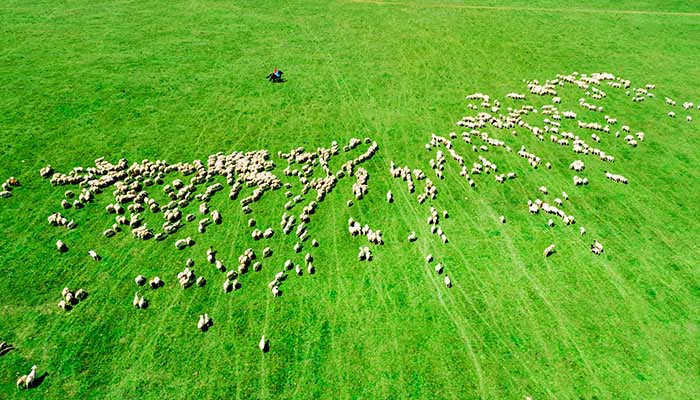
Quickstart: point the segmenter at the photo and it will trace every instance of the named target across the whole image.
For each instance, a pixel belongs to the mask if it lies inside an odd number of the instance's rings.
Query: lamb
[[[543,253],[545,257],[549,257],[551,255],[555,252],[555,246],[556,245],[552,244],[545,248],[544,253]]]

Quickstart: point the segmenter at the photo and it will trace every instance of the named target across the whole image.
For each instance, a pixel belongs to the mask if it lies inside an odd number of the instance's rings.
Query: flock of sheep
[[[276,165],[267,150],[212,154],[204,161],[171,164],[161,160],[130,163],[124,158],[113,164],[103,158],[96,159],[93,167],[76,167],[66,173],[55,172],[50,164],[38,173],[55,187],[78,186],[65,191],[59,207],[64,210],[84,208],[94,202],[98,195],[107,191],[113,198],[104,210],[115,219],[102,235],[108,239],[129,230],[135,239],[162,241],[171,236],[175,238],[186,224],[196,224],[201,238],[181,237],[174,240],[175,249],[181,250],[206,240],[207,228],[224,223],[223,213],[209,205],[212,197],[227,191],[229,201],[238,201],[241,214],[250,215],[247,224],[254,242],[270,240],[275,234],[275,227],[258,227],[253,214],[257,204],[267,193],[283,189],[288,200],[283,206],[280,228],[284,235],[295,237],[290,253],[301,254],[308,241],[314,249],[320,242],[311,236],[309,228],[318,206],[343,178],[354,177],[351,193],[355,201],[360,201],[370,192],[369,172],[360,165],[374,156],[380,147],[370,139],[352,138],[342,149],[347,153],[366,143],[367,149],[334,171],[329,162],[342,151],[335,140],[330,146],[309,150],[299,147],[276,156],[288,165],[281,171],[285,177],[298,180],[299,194],[292,193],[293,185],[274,174]],[[405,181],[408,194],[415,194],[418,205],[436,199],[439,192],[437,182],[443,181],[446,163],[455,163],[461,181],[473,189],[490,174],[499,185],[518,178],[517,171],[500,171],[490,154],[495,151],[509,152],[518,147],[517,155],[526,161],[528,168],[537,169],[543,165],[543,159],[515,142],[523,131],[541,142],[568,149],[579,157],[589,157],[614,166],[615,157],[600,147],[603,142],[614,140],[624,134],[623,142],[633,148],[646,139],[643,131],[632,135],[630,126],[624,125],[617,131],[618,119],[604,114],[604,123],[581,120],[592,113],[602,115],[606,107],[599,104],[607,97],[605,90],[626,90],[636,103],[654,97],[654,85],[632,88],[630,82],[606,73],[588,75],[574,73],[543,82],[525,81],[529,94],[510,92],[505,97],[512,106],[505,107],[500,101],[482,93],[469,94],[467,108],[476,111],[476,115],[466,116],[456,123],[465,131],[442,136],[433,134],[423,148],[434,155],[429,161],[430,173],[407,166],[399,167],[391,160],[389,167],[391,177]],[[244,289],[247,274],[271,270],[272,278],[267,285],[273,298],[281,296],[283,284],[292,270],[298,276],[316,273],[312,252],[305,252],[302,263],[289,258],[280,266],[263,266],[274,251],[264,244],[260,253],[249,247],[233,261],[220,258],[213,246],[206,249],[206,261],[217,270],[209,280],[219,280],[224,294]],[[367,242],[359,247],[358,261],[372,261],[372,247],[384,244],[383,231],[349,218],[347,230],[351,235]],[[561,219],[564,225],[576,224],[576,218],[562,209],[570,195],[561,191],[561,198],[527,200],[528,210],[533,215],[544,213]],[[141,310],[148,308],[147,290],[157,290],[166,284],[158,275],[150,279],[139,274],[133,281],[142,294],[136,291],[131,304]],[[172,273],[181,289],[207,286],[207,278],[195,275],[193,259],[188,258],[182,271]],[[426,215],[430,231],[446,246],[450,241],[439,220],[449,218],[449,212],[430,205]],[[573,86],[586,93],[576,103],[581,109],[564,109],[559,92],[563,86]],[[59,307],[67,312],[88,296],[87,291],[64,288]],[[50,225],[74,230],[79,223],[54,210],[47,219]],[[3,182],[0,197],[9,197],[20,182],[12,177]],[[201,332],[213,327],[213,319],[206,313],[199,315],[196,325]],[[436,262],[433,268],[449,289],[453,281],[445,272],[444,262]],[[34,366],[31,372],[18,380],[17,386],[30,387],[37,373]],[[550,103],[540,106],[522,104],[530,95],[548,99]],[[587,170],[584,161],[577,158],[568,167],[578,174]],[[605,170],[606,179],[627,184],[628,178]],[[594,239],[590,250],[598,256],[603,252],[603,244]],[[264,352],[269,351],[269,342],[263,334],[257,346]],[[588,185],[588,178],[572,176],[574,186]],[[556,246],[553,242],[542,251],[546,258],[554,254]],[[59,252],[70,251],[67,244],[58,239],[55,246]],[[536,189],[544,196],[550,195],[548,189],[543,184]],[[412,230],[406,239],[411,244],[419,239]],[[395,203],[394,193],[387,191],[386,202]],[[93,249],[87,254],[98,262],[101,258]],[[695,105],[685,102],[682,109],[690,111]],[[425,255],[427,265],[434,261],[433,254]],[[157,216],[162,217],[162,224],[150,223]],[[498,222],[506,224],[506,215],[499,215]],[[554,220],[549,218],[546,226],[554,228]],[[579,227],[580,236],[586,235],[585,227]],[[666,103],[673,107],[676,103],[668,98]],[[551,170],[552,164],[545,161],[544,167]],[[350,208],[354,204],[351,198],[346,204]],[[422,181],[422,191],[415,187]],[[249,195],[242,194],[247,187]],[[228,187],[216,180],[225,181]]]

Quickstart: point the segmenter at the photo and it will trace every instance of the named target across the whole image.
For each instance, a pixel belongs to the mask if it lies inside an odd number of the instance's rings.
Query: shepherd
[[[267,76],[268,80],[274,83],[278,83],[283,82],[282,77],[283,72],[275,67],[273,72]]]

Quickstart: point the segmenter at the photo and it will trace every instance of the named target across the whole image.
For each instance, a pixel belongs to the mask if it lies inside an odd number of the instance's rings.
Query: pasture
[[[62,3],[5,1],[0,6],[0,182],[13,175],[22,184],[0,200],[0,338],[15,348],[0,357],[0,398],[58,399],[255,398],[674,398],[697,398],[700,357],[699,187],[700,75],[700,9],[682,1],[591,1],[584,8],[562,0],[514,1],[288,1],[101,2],[77,0]],[[110,186],[81,209],[61,209],[65,190],[79,191],[79,186],[54,186],[38,172],[49,163],[60,174],[77,166],[94,167],[94,159],[193,163],[214,154],[268,150],[278,178],[292,187],[268,191],[244,215],[239,201],[255,189],[244,186],[237,200],[229,200],[227,180],[220,175],[200,187],[222,182],[224,190],[208,201],[223,217],[201,234],[193,221],[161,241],[134,239],[128,227],[109,239],[101,234],[115,222],[104,208],[115,200]],[[598,85],[608,95],[598,102],[571,85],[557,87],[558,109],[576,111],[576,120],[561,120],[562,128],[615,156],[614,163],[572,152],[572,146],[539,139],[526,129],[480,128],[513,149],[496,146],[474,152],[455,123],[484,110],[470,110],[465,96],[479,92],[500,100],[501,108],[552,105],[552,96],[534,96],[523,80],[543,82],[574,71],[583,74],[606,72],[631,81],[631,89],[653,84],[653,96],[637,103],[621,89]],[[309,239],[296,254],[297,237],[279,229],[282,213],[297,215],[317,194],[312,188],[292,210],[285,210],[285,190],[302,196],[300,179],[282,173],[289,163],[278,155],[303,146],[308,151],[330,147],[335,140],[341,149],[328,162],[332,173],[376,143],[379,150],[358,166],[368,171],[367,193],[361,200],[352,195],[356,176],[345,176],[327,193],[308,222]],[[257,252],[263,269],[240,276],[241,289],[224,293],[224,275],[205,259],[210,245],[230,268],[247,247]],[[477,185],[471,188],[445,147],[424,148],[434,134],[450,140],[469,168],[482,156],[498,165],[498,172],[470,174]],[[421,169],[437,188],[437,197],[418,204],[426,180],[416,180],[416,193],[390,174],[390,164]],[[562,206],[577,222],[567,226],[558,218],[528,212],[528,199],[550,201],[564,190],[570,197]],[[303,266],[306,252],[314,255],[315,274],[289,272],[280,297],[273,297],[267,285],[287,259]],[[204,287],[180,288],[175,275],[193,258],[193,272],[209,281]],[[57,307],[63,287],[86,289],[90,295],[67,312]],[[348,218],[382,231],[383,246],[348,232]],[[36,364],[43,381],[29,390],[17,390],[14,382]],[[605,123],[604,114],[619,119],[608,134],[579,128],[576,121]],[[646,134],[635,148],[613,134],[623,124]],[[444,244],[425,222],[434,206],[449,242]],[[46,218],[56,211],[77,222],[75,229],[51,226]],[[156,290],[135,286],[134,277],[161,277],[166,285]],[[446,157],[443,180],[429,167],[439,149]],[[522,146],[543,160],[536,170],[516,154]],[[164,213],[143,212],[145,223],[159,233]],[[259,229],[274,228],[271,239],[251,239],[250,217]],[[283,69],[287,82],[273,85],[263,78],[275,67]],[[144,188],[159,204],[169,201],[160,184]],[[215,324],[205,333],[197,329],[198,316],[208,312]],[[149,308],[139,310],[130,304],[136,291],[148,298]],[[542,112],[522,116],[527,123],[544,128]],[[578,98],[606,107],[602,112],[582,109]],[[370,246],[373,260],[358,261],[359,246]],[[627,186],[605,178],[605,170],[628,178]],[[342,149],[353,138],[371,140],[347,152]],[[195,245],[177,251],[175,241],[190,236]],[[493,176],[509,171],[518,176],[501,184]],[[193,177],[174,173],[166,175],[164,184]],[[196,200],[182,210],[201,218]],[[599,256],[590,251],[594,239],[606,246]],[[588,177],[589,185],[573,186],[573,175]],[[578,158],[586,164],[582,173],[568,168]],[[257,346],[263,333],[269,341],[268,353]],[[506,99],[509,92],[526,94],[526,100]],[[555,253],[544,258],[543,249],[556,243]],[[274,254],[264,260],[259,254],[269,245]],[[56,251],[57,239],[68,245],[65,253]],[[442,276],[433,271],[437,261],[446,267]],[[317,164],[310,178],[326,176]],[[99,262],[87,256],[91,248],[102,256]],[[442,284],[445,273],[452,279],[451,289]],[[415,230],[417,241],[405,240]]]

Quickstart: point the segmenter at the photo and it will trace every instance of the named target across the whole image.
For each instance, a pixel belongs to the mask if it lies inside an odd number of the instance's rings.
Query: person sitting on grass
[[[282,77],[283,72],[282,71],[277,69],[275,67],[273,72],[267,76],[267,79],[274,83],[276,83],[283,82]]]

